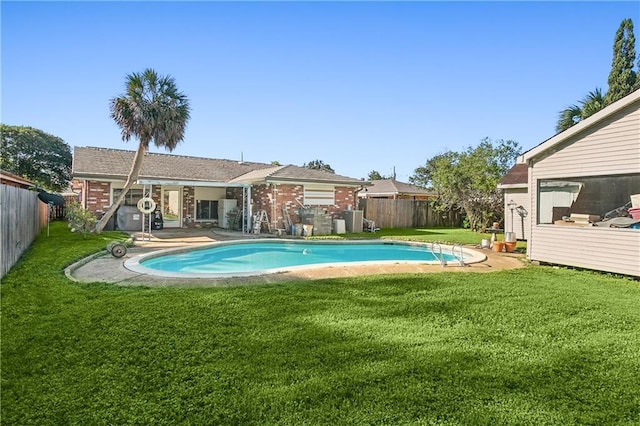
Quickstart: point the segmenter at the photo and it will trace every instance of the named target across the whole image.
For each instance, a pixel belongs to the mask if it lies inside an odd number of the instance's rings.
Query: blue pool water
[[[167,276],[217,276],[252,275],[290,270],[294,268],[316,265],[374,262],[379,263],[387,263],[410,262],[439,264],[439,260],[432,252],[430,246],[399,242],[338,242],[320,241],[262,240],[249,242],[243,241],[219,243],[205,248],[193,248],[186,250],[154,253],[126,263],[127,268],[141,272]],[[456,261],[455,257],[443,247],[442,254],[446,262]]]

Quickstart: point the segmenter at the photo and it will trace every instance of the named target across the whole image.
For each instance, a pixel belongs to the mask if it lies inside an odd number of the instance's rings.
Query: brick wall
[[[195,219],[195,187],[191,186],[184,186],[182,193],[182,215],[184,223],[192,223]]]
[[[298,212],[301,207],[304,200],[304,185],[282,184],[273,184],[271,185],[257,185],[252,188],[252,198],[251,202],[254,213],[259,210],[263,209],[267,212],[272,228],[285,229],[284,221],[283,206],[286,208],[292,223],[301,223],[302,219]],[[335,192],[335,204],[328,206],[319,206],[323,209],[333,218],[341,218],[344,210],[347,210],[350,205],[353,210],[355,205],[354,190],[348,187],[336,187]]]
[[[85,204],[87,209],[97,214],[106,212],[110,205],[110,192],[111,186],[109,182],[87,181],[87,187],[85,192],[86,196],[86,202]]]
[[[73,180],[73,188],[81,191],[80,200],[87,209],[97,214],[104,213],[110,205],[110,198],[111,184],[108,182],[90,181],[86,181],[86,187],[84,187],[84,181]],[[161,187],[158,185],[154,185],[151,196],[158,205],[160,205],[161,199]]]
[[[284,229],[283,206],[285,206],[293,223],[302,223],[298,212],[304,200],[304,186],[292,184],[253,185],[251,192],[251,201],[253,213],[263,209],[267,212],[272,229]],[[82,193],[86,195],[86,207],[95,213],[103,213],[109,207],[111,186],[109,182],[87,181],[87,187]],[[344,210],[358,208],[354,195],[354,189],[349,187],[335,187],[335,205],[321,206],[332,218],[341,218]],[[182,213],[184,219],[189,216],[193,219],[195,199],[195,186],[183,187]],[[231,199],[235,198],[238,202],[238,207],[242,208],[242,188],[231,187],[226,189],[226,198]],[[153,185],[152,197],[159,206],[161,203],[161,185]],[[82,187],[82,182],[75,181],[78,187]]]
[[[350,209],[352,210],[357,208],[357,203],[355,195],[355,189],[351,187],[336,187],[335,198],[336,205],[330,207],[329,212],[334,218],[343,218],[343,211]]]

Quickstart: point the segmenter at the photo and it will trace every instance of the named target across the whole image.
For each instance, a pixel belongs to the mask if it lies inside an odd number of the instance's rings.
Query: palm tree
[[[574,104],[569,106],[559,113],[558,122],[556,126],[556,130],[558,133],[568,129],[582,120],[594,114],[602,109],[606,106],[605,98],[600,88],[597,88],[593,91],[588,93],[588,94],[584,99],[580,101],[580,106]]]
[[[607,104],[605,101],[605,95],[603,95],[600,88],[597,88],[593,91],[588,93],[588,95],[581,101],[582,107],[582,119],[585,119],[590,116],[594,114],[604,108]]]
[[[121,129],[122,139],[127,142],[133,137],[139,138],[139,145],[125,185],[119,196],[102,217],[96,225],[95,232],[101,232],[118,207],[122,204],[128,191],[138,178],[149,144],[153,141],[154,145],[172,151],[184,137],[186,124],[190,117],[190,106],[187,97],[182,93],[178,91],[174,79],[168,76],[158,76],[153,69],[147,69],[141,73],[133,73],[126,76],[126,92],[119,97],[110,100],[110,106],[111,116]]]
[[[574,104],[569,106],[559,113],[558,122],[556,126],[556,131],[559,133],[566,130],[580,121],[582,113],[580,106]]]

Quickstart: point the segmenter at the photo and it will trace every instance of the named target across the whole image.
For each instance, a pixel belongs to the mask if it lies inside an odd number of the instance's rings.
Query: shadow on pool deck
[[[452,264],[447,266],[418,264],[383,264],[348,266],[329,266],[289,272],[247,277],[223,278],[171,278],[154,276],[131,271],[124,267],[124,262],[132,257],[155,250],[224,241],[252,238],[265,238],[273,235],[257,234],[244,234],[240,232],[230,232],[208,229],[178,229],[172,230],[168,229],[147,234],[143,237],[142,233],[132,233],[133,246],[129,247],[125,256],[121,258],[115,258],[105,251],[89,257],[68,267],[65,272],[70,279],[80,282],[98,282],[111,283],[122,286],[148,286],[155,287],[174,286],[207,287],[282,282],[287,281],[345,277],[380,274],[414,273],[469,272],[487,272],[524,267],[524,254],[514,253],[499,253],[471,246],[466,246],[482,253],[488,257],[485,261],[468,265],[464,267]]]

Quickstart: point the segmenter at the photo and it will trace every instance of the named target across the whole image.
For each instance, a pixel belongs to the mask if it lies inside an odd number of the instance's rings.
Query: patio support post
[[[246,203],[245,207],[246,223],[247,225],[245,229],[243,226],[243,233],[246,232],[252,228],[252,223],[251,198],[251,186],[249,185],[244,187],[243,194],[244,202]],[[246,197],[244,195],[246,191]],[[243,225],[245,222],[243,220]]]

